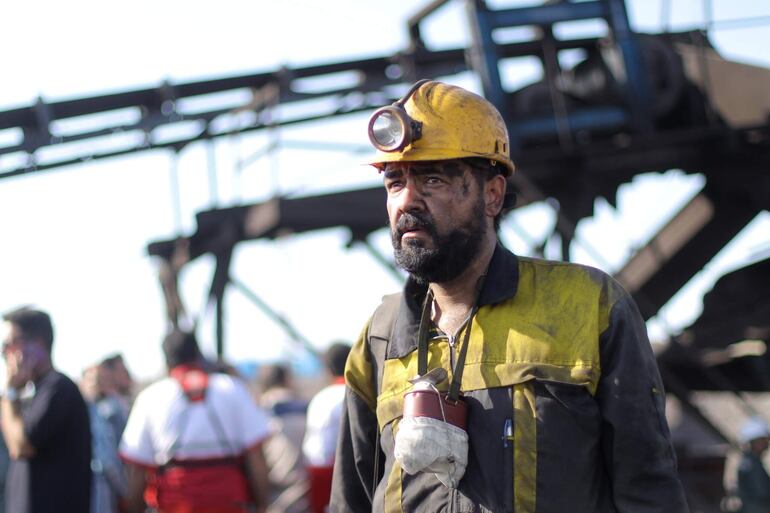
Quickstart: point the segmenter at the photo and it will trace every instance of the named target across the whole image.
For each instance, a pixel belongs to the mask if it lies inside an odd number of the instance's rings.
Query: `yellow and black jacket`
[[[660,377],[642,319],[631,297],[610,277],[596,269],[578,265],[518,257],[498,246],[491,262],[473,321],[461,387],[468,406],[469,462],[458,489],[447,489],[431,473],[403,473],[393,456],[394,437],[401,417],[403,395],[417,371],[417,334],[426,288],[408,281],[387,324],[371,320],[350,353],[345,376],[348,387],[333,480],[331,510],[336,513],[391,512],[598,513],[678,513],[687,511],[664,414],[664,397]],[[455,355],[445,336],[430,341],[428,369],[441,366],[451,373],[450,360]],[[372,319],[377,319],[386,308],[381,306]]]

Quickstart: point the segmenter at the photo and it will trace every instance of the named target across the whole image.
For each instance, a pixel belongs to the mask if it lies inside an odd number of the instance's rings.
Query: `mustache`
[[[432,234],[434,233],[434,226],[430,219],[426,214],[419,213],[405,212],[399,219],[396,224],[395,229],[396,235],[400,237],[406,232],[411,230],[422,229]]]

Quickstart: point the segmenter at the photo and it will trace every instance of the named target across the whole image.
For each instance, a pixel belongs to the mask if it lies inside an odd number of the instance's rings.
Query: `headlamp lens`
[[[404,125],[396,114],[390,110],[383,110],[373,117],[370,131],[372,142],[377,148],[386,151],[392,151],[401,146],[405,136],[404,129]]]

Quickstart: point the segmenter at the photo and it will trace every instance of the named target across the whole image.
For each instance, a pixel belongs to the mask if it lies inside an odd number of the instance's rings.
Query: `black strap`
[[[383,376],[384,362],[387,357],[387,348],[393,332],[402,294],[398,293],[384,296],[381,305],[375,310],[370,323],[367,337],[372,358],[372,364],[374,367],[373,378],[374,382],[375,398],[379,395]]]
[[[455,402],[459,399],[462,377],[470,336],[473,319],[478,309],[478,305],[474,304],[468,319],[465,325],[465,334],[453,372],[453,376],[448,393],[448,399]]]
[[[470,336],[471,329],[473,320],[478,309],[478,304],[479,300],[486,276],[486,273],[479,278],[474,302],[469,315],[464,325],[460,330],[465,329],[465,333],[458,357],[453,370],[453,375],[447,398],[455,402],[459,399],[462,377]],[[429,288],[423,306],[420,324],[418,331],[418,375],[422,376],[427,372],[428,348],[428,326],[430,323],[430,315],[433,298],[432,292]]]
[[[418,332],[418,376],[422,376],[427,373],[428,361],[428,335],[431,313],[431,309],[433,301],[433,295],[432,290],[429,289],[424,300]]]
[[[217,433],[218,441],[221,448],[228,449],[235,454],[237,452],[232,442],[228,439],[223,426],[212,405],[208,400],[204,399],[204,401],[208,416],[212,426]]]

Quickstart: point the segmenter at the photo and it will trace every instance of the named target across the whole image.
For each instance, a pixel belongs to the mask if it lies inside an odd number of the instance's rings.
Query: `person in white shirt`
[[[322,513],[327,510],[330,496],[334,460],[339,432],[345,392],[344,369],[351,345],[343,343],[334,343],[327,350],[324,356],[324,362],[333,382],[317,393],[308,405],[306,432],[303,444],[303,452],[307,466],[310,489],[309,497],[312,513]]]
[[[191,333],[175,330],[166,337],[163,344],[169,376],[149,386],[137,396],[121,441],[120,454],[129,469],[128,503],[130,512],[142,512],[145,504],[163,513],[237,513],[249,511],[264,512],[267,490],[267,472],[261,445],[270,435],[267,414],[257,407],[246,386],[240,379],[224,374],[212,372],[200,353],[195,336]]]

